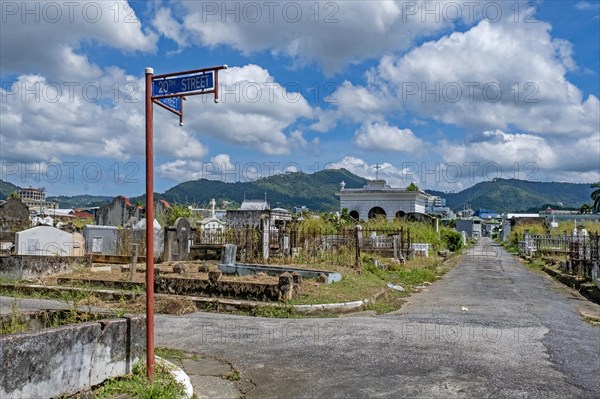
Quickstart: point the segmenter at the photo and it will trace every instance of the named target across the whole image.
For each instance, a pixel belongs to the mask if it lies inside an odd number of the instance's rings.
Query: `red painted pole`
[[[154,213],[153,204],[154,200],[153,191],[153,119],[152,88],[153,68],[146,68],[145,71],[145,91],[146,135],[146,339],[147,361],[147,377],[150,383],[153,384],[154,370],[154,241],[153,230]]]

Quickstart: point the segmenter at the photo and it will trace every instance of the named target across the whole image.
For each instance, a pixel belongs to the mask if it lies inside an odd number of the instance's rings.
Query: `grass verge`
[[[456,257],[443,264],[437,257],[419,258],[409,261],[407,265],[401,265],[390,259],[369,255],[362,259],[362,270],[360,274],[354,269],[348,268],[342,272],[343,277],[341,281],[330,284],[317,284],[311,281],[304,280],[302,294],[289,303],[293,305],[300,304],[307,304],[312,305],[316,304],[348,302],[366,299],[386,289],[388,283],[403,286],[404,292],[393,291],[375,303],[368,306],[369,310],[375,310],[379,313],[385,313],[385,309],[394,310],[402,303],[398,299],[409,295],[417,290],[423,283],[432,283],[441,277],[455,262],[453,262]]]
[[[180,399],[185,393],[184,387],[176,381],[165,367],[159,363],[155,364],[154,382],[151,385],[146,377],[146,367],[144,363],[139,363],[134,366],[132,374],[107,381],[98,388],[94,390],[95,398],[110,398],[116,396],[121,396],[133,399]]]

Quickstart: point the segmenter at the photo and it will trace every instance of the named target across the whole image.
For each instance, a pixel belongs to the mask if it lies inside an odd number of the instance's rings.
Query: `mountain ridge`
[[[347,188],[361,188],[369,181],[344,169],[329,169],[310,174],[300,172],[292,172],[271,176],[253,181],[229,183],[204,179],[182,182],[170,188],[163,193],[155,193],[156,197],[175,203],[195,204],[204,207],[213,197],[218,201],[229,201],[232,206],[238,205],[245,199],[267,199],[271,206],[291,209],[297,206],[305,206],[314,211],[332,211],[339,210],[339,200],[334,194],[339,191],[341,181],[345,182]],[[549,205],[558,208],[578,208],[585,203],[591,203],[591,194],[593,190],[588,183],[541,182],[513,179],[498,179],[478,183],[457,193],[432,190],[426,190],[432,195],[445,197],[447,206],[454,210],[459,210],[468,207],[475,209],[492,209],[498,212],[510,212],[529,211]],[[99,206],[110,201],[114,197],[108,196],[79,195],[47,197],[51,201],[59,202],[61,208],[74,208],[92,206]],[[19,188],[11,183],[0,181],[0,199],[6,198],[10,192]],[[145,195],[129,198],[134,202],[145,202]]]

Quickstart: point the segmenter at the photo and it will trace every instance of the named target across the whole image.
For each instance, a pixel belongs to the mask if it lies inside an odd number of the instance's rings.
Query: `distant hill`
[[[448,193],[433,191],[427,191],[433,195],[439,195],[446,198],[446,205],[455,210],[459,210],[466,206],[474,209],[490,209],[500,212],[510,212],[529,211],[552,205],[556,208],[560,207],[569,208],[578,208],[585,203],[591,203],[591,194],[593,190],[589,184],[581,184],[554,182],[539,182],[511,179],[496,179],[479,183],[458,193]]]
[[[19,187],[14,185],[14,184],[0,180],[0,200],[2,200],[6,199],[11,192],[18,191]]]
[[[162,194],[163,198],[170,202],[191,203],[206,203],[214,197],[217,201],[226,200],[241,203],[244,198],[251,199],[263,199],[266,193],[267,199],[271,206],[291,209],[295,206],[305,206],[311,210],[332,211],[339,209],[339,200],[334,194],[339,190],[341,181],[345,182],[347,188],[359,188],[365,185],[367,180],[344,169],[337,170],[325,170],[312,174],[297,172],[277,175],[250,182],[227,183],[203,179],[181,183]]]
[[[111,201],[115,197],[109,196],[78,195],[70,197],[68,196],[61,196],[47,197],[48,202],[49,201],[58,203],[58,207],[64,209],[78,208],[91,207],[101,206]]]
[[[155,193],[156,199],[165,199],[172,203],[195,204],[207,204],[214,197],[218,203],[224,200],[230,201],[234,206],[239,204],[245,199],[262,199],[266,196],[272,207],[282,207],[290,210],[295,206],[305,206],[314,211],[334,211],[339,209],[339,199],[334,195],[340,188],[339,183],[344,180],[347,188],[360,188],[366,184],[368,180],[343,169],[337,170],[325,170],[312,174],[297,172],[277,175],[250,182],[227,183],[204,179],[180,183],[163,193]],[[460,210],[467,205],[473,209],[492,209],[498,212],[536,211],[550,205],[555,208],[578,208],[585,203],[591,203],[591,194],[593,190],[589,184],[581,184],[550,182],[536,182],[512,179],[497,179],[477,184],[458,193],[447,193],[429,190],[430,194],[445,197],[449,207],[455,210]],[[58,203],[61,208],[75,208],[91,206],[100,206],[111,201],[113,196],[101,196],[79,195],[74,197],[61,196],[47,198]],[[19,187],[0,181],[0,198],[4,198]],[[145,202],[145,195],[130,198],[132,202]]]

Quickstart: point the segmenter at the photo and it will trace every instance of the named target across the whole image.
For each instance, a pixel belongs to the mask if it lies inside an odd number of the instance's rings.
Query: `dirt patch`
[[[157,313],[173,315],[181,315],[195,312],[198,310],[194,302],[189,299],[185,298],[177,297],[172,297],[170,298],[157,298],[155,301],[155,309]]]
[[[58,278],[73,278],[85,280],[97,280],[127,282],[129,281],[129,272],[121,272],[122,265],[97,264],[97,266],[107,267],[111,267],[111,271],[93,271],[89,269],[79,269],[50,276],[39,280],[39,283],[45,285],[57,285]],[[202,261],[197,262],[183,261],[176,262],[167,262],[155,265],[155,269],[164,277],[182,277],[203,280],[208,280],[208,273],[205,271],[197,271],[202,265],[205,270],[212,269],[217,269],[219,263]],[[224,281],[243,282],[273,284],[278,282],[278,277],[259,273],[260,274],[246,276],[224,275],[220,279]],[[139,264],[133,282],[140,283],[145,283],[145,272],[143,264]],[[174,269],[182,270],[183,272],[175,274]]]

